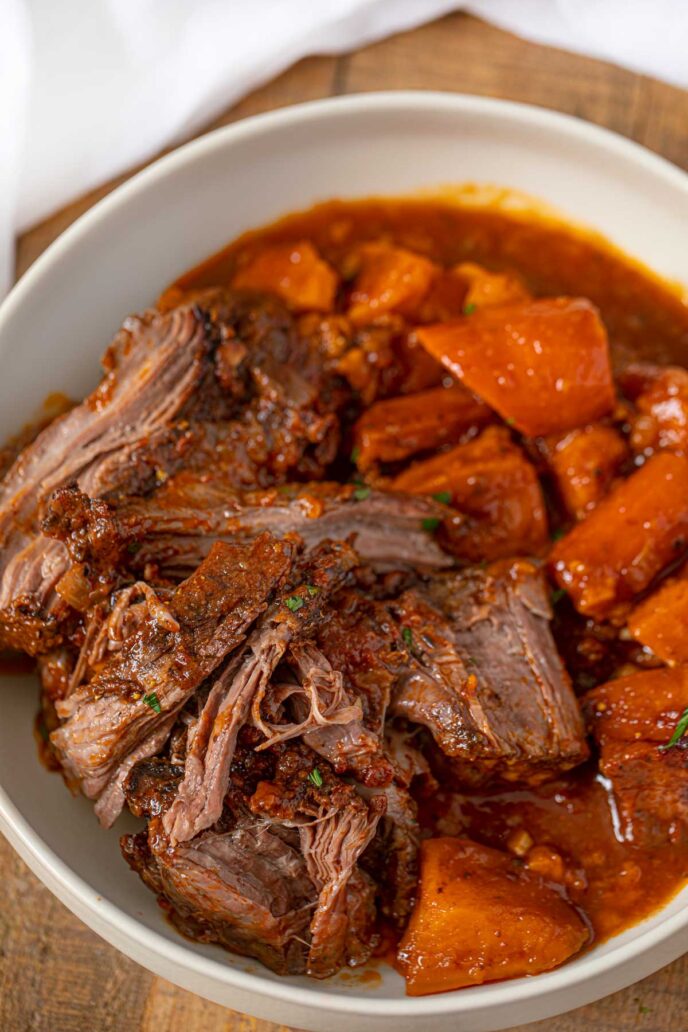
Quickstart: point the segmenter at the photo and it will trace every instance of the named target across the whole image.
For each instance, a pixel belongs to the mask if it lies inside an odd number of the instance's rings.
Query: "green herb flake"
[[[556,588],[551,593],[551,603],[554,607],[560,600],[566,596],[566,590],[562,588]]]
[[[463,314],[467,316],[473,314],[476,310],[477,307],[476,304],[471,302],[467,304],[463,307]]]
[[[126,547],[128,554],[135,555],[140,549],[143,542],[134,541],[130,541]]]
[[[302,608],[304,604],[304,600],[301,596],[297,595],[293,595],[285,599],[285,603],[284,603],[291,612],[296,612]]]
[[[308,777],[311,782],[315,787],[320,788],[323,786],[323,778],[321,773],[318,767],[314,767],[309,773]]]
[[[506,417],[504,421],[508,426],[513,427],[515,424],[515,419],[512,417]]]
[[[361,501],[365,500],[369,496],[371,492],[371,487],[364,486],[356,489],[353,493],[353,498],[357,501]]]
[[[436,493],[432,495],[433,499],[445,505],[449,505],[452,499],[451,492],[447,491],[442,491]]]
[[[422,530],[433,533],[437,529],[441,522],[440,518],[434,517],[430,517],[422,519]]]
[[[558,541],[565,536],[565,530],[562,528],[556,528],[550,535],[550,539],[554,542]]]
[[[411,629],[405,626],[402,630],[401,635],[404,642],[408,647],[409,649],[413,649],[413,634]]]
[[[310,597],[314,597],[318,594],[320,589],[316,586],[311,584],[306,585],[306,589]]]
[[[148,694],[144,694],[142,697],[142,701],[148,706],[157,714],[161,714],[161,706],[156,691]]]
[[[664,752],[676,746],[684,736],[688,730],[688,707],[683,712],[677,723],[674,731],[671,737],[667,743],[659,746],[660,751]]]
[[[360,447],[355,445],[351,452],[350,459],[352,463],[357,464],[360,456]]]

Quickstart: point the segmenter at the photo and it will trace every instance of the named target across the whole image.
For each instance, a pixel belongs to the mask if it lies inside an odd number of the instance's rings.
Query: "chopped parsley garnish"
[[[356,464],[360,456],[360,447],[355,445],[351,452],[350,459],[352,463]]]
[[[429,517],[422,520],[422,528],[424,531],[433,532],[437,529],[441,521],[438,517]]]
[[[674,731],[671,737],[667,743],[659,746],[660,751],[667,751],[677,745],[684,736],[688,730],[688,707],[683,712],[677,723]]]
[[[551,593],[551,601],[552,605],[556,605],[562,598],[566,596],[566,590],[562,588],[556,588]]]
[[[515,425],[515,419],[512,417],[506,417],[504,421],[507,425],[511,427]]]
[[[371,487],[364,486],[356,489],[353,493],[353,497],[356,501],[360,501],[365,500],[369,496],[371,492]]]
[[[285,599],[285,604],[290,611],[295,612],[302,608],[304,604],[304,600],[301,596],[297,595],[293,595]]]
[[[306,589],[310,597],[314,597],[318,594],[320,589],[316,585],[306,584]]]
[[[473,314],[476,310],[476,304],[471,302],[465,305],[463,309],[463,315],[469,315]]]
[[[442,491],[436,493],[432,495],[433,499],[445,505],[449,505],[452,497],[451,492],[447,491]]]
[[[153,710],[156,714],[161,714],[161,706],[156,691],[148,694],[144,694],[142,697],[142,701]]]
[[[558,528],[553,531],[550,535],[551,540],[556,542],[565,536],[565,532],[563,528]]]
[[[309,779],[315,787],[320,788],[323,786],[323,778],[321,773],[318,767],[314,767],[309,773],[308,777]]]
[[[411,629],[407,627],[403,627],[401,634],[402,638],[405,644],[411,649],[413,648],[413,634]]]
[[[134,541],[130,541],[126,547],[128,554],[135,555],[139,551],[142,545],[142,542]]]

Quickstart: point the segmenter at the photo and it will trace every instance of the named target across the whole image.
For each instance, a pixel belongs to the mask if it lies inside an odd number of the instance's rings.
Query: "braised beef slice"
[[[315,894],[296,835],[292,835],[292,843],[281,831],[251,817],[241,816],[228,831],[204,831],[191,842],[172,847],[163,830],[160,817],[155,817],[148,823],[148,835],[124,836],[121,842],[124,858],[155,893],[179,930],[194,940],[221,944],[235,953],[256,958],[280,975],[305,973],[308,949],[305,945]]]
[[[67,772],[80,780],[83,792],[91,799],[101,796],[111,782],[117,781],[123,766],[129,771],[132,757],[143,758],[139,750],[160,727],[170,721],[215,667],[242,642],[249,628],[289,572],[293,557],[291,546],[264,534],[249,545],[216,544],[200,567],[175,591],[168,606],[161,602],[151,609],[149,618],[91,680],[57,704],[58,715],[65,723],[50,737]],[[111,810],[100,818],[112,822]]]
[[[428,727],[439,749],[449,760],[449,768],[461,784],[472,784],[495,778],[536,781],[557,770],[566,770],[586,759],[588,752],[578,705],[549,630],[551,612],[544,575],[531,561],[515,560],[431,578],[425,593],[412,590],[403,594],[393,609],[415,661],[395,697],[391,712]]]
[[[111,505],[89,499],[72,486],[62,489],[49,501],[48,532],[65,542],[75,563],[88,564],[92,574],[124,564],[137,577],[152,563],[166,576],[183,577],[201,561],[216,540],[244,540],[266,530],[279,537],[298,533],[309,550],[324,540],[352,539],[360,556],[370,562],[389,565],[410,564],[431,569],[450,566],[453,561],[434,540],[431,529],[448,513],[445,507],[431,499],[332,483],[282,485],[279,490],[236,492],[229,483],[215,475],[182,472],[148,498],[122,499]]]
[[[341,588],[358,560],[356,553],[345,544],[325,543],[317,548],[298,571],[299,581],[290,588],[289,593],[275,601],[259,620],[245,644],[218,675],[213,684],[186,758],[185,775],[176,800],[164,818],[165,830],[173,842],[187,841],[217,820],[221,811],[239,730],[250,718],[262,730],[270,731],[264,725],[261,708],[273,674],[290,644],[312,635],[329,598]]]
[[[53,590],[69,566],[65,547],[36,533],[40,502],[61,486],[74,480],[92,498],[119,487],[136,490],[138,461],[142,449],[154,452],[161,440],[174,432],[175,420],[205,374],[214,340],[202,312],[185,306],[166,315],[152,314],[128,319],[104,358],[105,377],[97,389],[80,404],[49,425],[19,456],[4,479],[0,493],[0,624],[5,642],[34,654],[48,649],[59,637],[59,602]]]

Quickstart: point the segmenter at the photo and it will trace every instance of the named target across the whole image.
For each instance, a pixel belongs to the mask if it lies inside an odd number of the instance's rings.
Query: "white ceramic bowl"
[[[688,282],[685,229],[688,224],[688,176],[637,146],[589,124],[531,107],[473,97],[427,93],[389,93],[323,101],[265,115],[222,129],[176,151],[126,183],[69,228],[29,270],[0,309],[0,440],[25,423],[48,393],[59,389],[77,398],[96,382],[98,357],[124,315],[150,303],[165,283],[245,230],[326,198],[401,193],[453,182],[499,183],[536,196],[596,229],[665,276]],[[217,948],[188,943],[168,926],[153,897],[120,858],[116,836],[127,827],[101,832],[86,801],[69,797],[60,778],[41,769],[31,734],[37,694],[32,678],[3,681],[0,727],[0,827],[31,868],[69,908],[109,942],[152,971],[211,1000],[268,1019],[321,1032],[425,1029],[495,1030],[560,1013],[610,993],[658,969],[688,949],[688,889],[651,918],[556,971],[534,977],[424,998],[406,999],[401,977],[383,967],[381,984],[282,978]]]

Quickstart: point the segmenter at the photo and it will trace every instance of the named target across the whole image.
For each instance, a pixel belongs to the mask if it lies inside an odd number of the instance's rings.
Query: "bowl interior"
[[[78,398],[97,381],[99,356],[124,315],[148,305],[171,279],[245,230],[327,198],[402,193],[456,182],[497,183],[536,196],[575,220],[590,225],[666,277],[688,280],[683,226],[688,225],[688,190],[685,177],[666,163],[614,137],[570,119],[507,103],[429,94],[395,94],[306,106],[235,126],[189,145],[128,183],[71,228],[27,274],[0,310],[0,440],[28,421],[48,394],[59,390]],[[390,968],[380,967],[381,981],[367,984],[342,976],[323,983],[275,977],[255,963],[183,940],[167,924],[154,899],[120,857],[116,837],[128,827],[125,819],[110,833],[99,830],[89,804],[69,796],[60,778],[41,768],[31,734],[37,692],[33,678],[3,678],[3,718],[0,724],[0,817],[15,843],[44,878],[46,866],[57,872],[50,885],[93,926],[140,961],[160,970],[163,956],[182,966],[203,967],[225,1003],[238,983],[275,997],[307,1001],[340,995],[362,1014],[468,1014],[488,1005],[550,996],[657,943],[682,923],[688,895],[686,890],[655,916],[550,975],[420,1000],[404,1000],[402,980]],[[627,982],[672,959],[666,952],[625,978]],[[518,1021],[554,1012],[550,1009],[521,1011]],[[560,1009],[586,1001],[579,993]],[[483,1022],[461,1028],[504,1027]],[[625,984],[620,977],[606,992]]]

